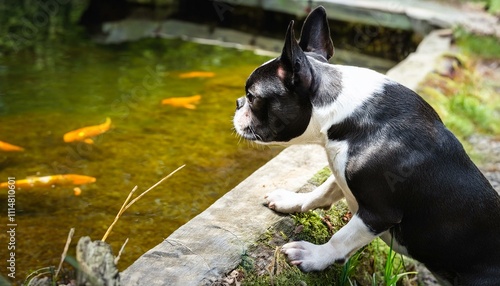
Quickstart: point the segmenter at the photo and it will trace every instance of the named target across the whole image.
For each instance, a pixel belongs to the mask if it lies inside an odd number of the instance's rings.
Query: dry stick
[[[113,227],[124,212],[132,205],[146,194],[157,186],[164,181],[169,178],[186,165],[182,165],[162,179],[160,180],[137,197],[129,203],[128,202],[133,194],[137,188],[137,186],[134,187],[134,188],[129,194],[113,222],[108,228],[106,232],[101,240],[104,242],[108,236],[111,231]]]
[[[147,193],[153,189],[165,180],[169,178],[178,171],[184,167],[186,166],[184,165],[183,165],[178,168],[162,179],[148,189],[142,193],[128,204],[127,205],[124,210],[124,211],[141,198]]]
[[[126,199],[122,205],[114,220],[110,226],[108,228],[106,232],[101,240],[104,242],[108,236],[114,226],[117,222],[124,211],[126,205],[135,191],[136,191],[138,187],[136,185],[131,191]]]
[[[125,247],[129,240],[129,238],[127,238],[121,247],[119,251],[117,256],[115,257],[114,261],[115,265],[117,264]]]
[[[75,229],[73,228],[71,228],[69,232],[65,246],[63,252],[61,256],[61,260],[57,269],[55,272],[54,278],[53,281],[57,281],[57,278],[60,271],[62,267],[62,265],[65,259],[67,252],[69,248],[70,243],[74,234]]]

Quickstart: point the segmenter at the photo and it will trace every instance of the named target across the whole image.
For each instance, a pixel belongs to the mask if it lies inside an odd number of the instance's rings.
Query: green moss
[[[383,285],[384,281],[395,280],[402,273],[406,272],[408,268],[402,266],[401,257],[393,255],[389,256],[390,248],[378,239],[357,252],[343,265],[332,265],[322,272],[308,273],[303,273],[296,267],[288,264],[285,257],[280,251],[281,246],[290,241],[304,240],[317,244],[326,243],[331,237],[336,232],[348,222],[350,214],[345,201],[341,200],[328,210],[316,210],[303,213],[294,214],[284,219],[264,233],[256,243],[242,258],[242,263],[238,270],[244,274],[242,285],[342,285]],[[325,181],[331,173],[328,168],[323,168],[308,181],[312,184],[318,185]],[[388,266],[385,262],[389,259],[392,265]],[[411,268],[414,264],[406,263]],[[261,258],[268,256],[267,261]],[[392,275],[384,275],[385,271]],[[386,269],[390,269],[389,273]]]
[[[330,169],[327,165],[327,167],[325,167],[316,173],[308,182],[312,184],[318,186],[320,185],[327,180],[330,175],[332,174]]]
[[[454,34],[456,41],[457,46],[465,53],[469,55],[472,55],[484,58],[500,58],[500,42],[498,38],[491,36],[485,36],[475,35],[465,31],[464,29],[457,29]],[[495,0],[495,5],[491,6],[494,9],[500,9],[500,1]]]
[[[488,7],[488,11],[493,14],[498,15],[500,15],[500,0],[489,0]]]
[[[447,127],[464,143],[466,138],[475,133],[496,134],[500,134],[500,119],[498,115],[500,112],[500,101],[495,90],[495,85],[490,83],[480,74],[475,70],[473,60],[462,56],[458,56],[453,59],[453,71],[447,75],[442,75],[435,73],[428,76],[425,81],[420,87],[420,93],[431,105],[438,113]],[[453,58],[453,56],[445,55],[449,58]]]

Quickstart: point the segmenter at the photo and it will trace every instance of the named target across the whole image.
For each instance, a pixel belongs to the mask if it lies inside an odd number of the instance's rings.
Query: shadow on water
[[[175,40],[148,39],[138,42],[112,46],[100,46],[88,43],[49,47],[34,53],[20,52],[5,58],[0,67],[0,113],[1,129],[0,140],[24,147],[26,151],[17,153],[0,153],[0,182],[13,175],[18,181],[27,177],[71,173],[97,177],[96,183],[81,186],[82,194],[76,197],[72,186],[18,189],[16,193],[16,255],[17,265],[16,280],[22,281],[28,272],[50,265],[57,265],[70,227],[76,227],[75,238],[71,245],[69,255],[73,255],[79,237],[88,235],[93,239],[101,239],[130,190],[136,185],[143,191],[182,164],[187,164],[184,169],[158,187],[128,210],[120,220],[107,240],[116,252],[127,237],[131,239],[119,263],[122,270],[146,251],[163,240],[177,228],[202,211],[281,150],[277,148],[249,148],[249,144],[237,138],[232,129],[232,119],[236,98],[242,95],[245,80],[250,72],[268,58],[255,55],[251,52],[197,44]],[[93,145],[63,142],[63,134],[80,127],[104,123],[106,117],[112,118],[112,129],[98,137]],[[203,97],[195,110],[160,105],[161,100],[170,97],[191,96],[197,94]],[[215,77],[181,79],[178,74],[194,70],[215,72]],[[7,196],[3,191],[0,197],[1,214],[7,214]],[[1,241],[7,241],[6,232],[0,234]]]

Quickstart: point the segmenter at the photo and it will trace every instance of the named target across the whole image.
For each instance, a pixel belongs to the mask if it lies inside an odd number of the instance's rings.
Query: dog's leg
[[[307,272],[314,271],[320,271],[335,263],[343,263],[357,250],[371,242],[371,241],[378,236],[374,234],[358,215],[354,215],[347,225],[342,228],[336,233],[332,237],[326,244],[318,245],[303,241],[298,241],[285,244],[282,248],[282,252],[286,254],[291,264],[296,265],[303,271]]]
[[[343,197],[343,193],[337,184],[334,176],[332,175],[320,186],[311,192],[307,193],[296,193],[281,189],[276,190],[266,195],[265,198],[268,204],[268,207],[282,213],[288,213],[305,212],[317,208],[328,208],[335,202],[339,200]]]

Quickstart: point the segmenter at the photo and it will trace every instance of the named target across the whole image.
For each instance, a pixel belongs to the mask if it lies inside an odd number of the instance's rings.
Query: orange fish
[[[92,183],[96,182],[96,178],[88,176],[72,174],[58,174],[60,175],[55,175],[39,177],[29,177],[25,179],[15,181],[15,186],[18,188],[48,187],[55,185],[71,185],[69,184],[78,185]],[[0,183],[0,188],[8,188],[9,186],[8,182]]]
[[[24,151],[24,148],[14,145],[4,142],[0,141],[0,151],[13,152],[17,152]]]
[[[163,99],[161,103],[164,105],[170,105],[176,107],[183,107],[189,109],[196,109],[196,104],[198,104],[201,99],[201,95],[193,95],[195,96],[185,97],[175,97],[171,98]]]
[[[197,71],[193,71],[191,72],[183,73],[179,74],[179,78],[203,78],[214,77],[215,75],[215,73],[211,72]]]
[[[103,133],[109,130],[111,125],[111,118],[107,117],[105,123],[98,125],[85,127],[66,133],[63,138],[65,143],[66,142],[82,141],[88,144],[93,144],[94,142],[90,137],[94,137]]]

